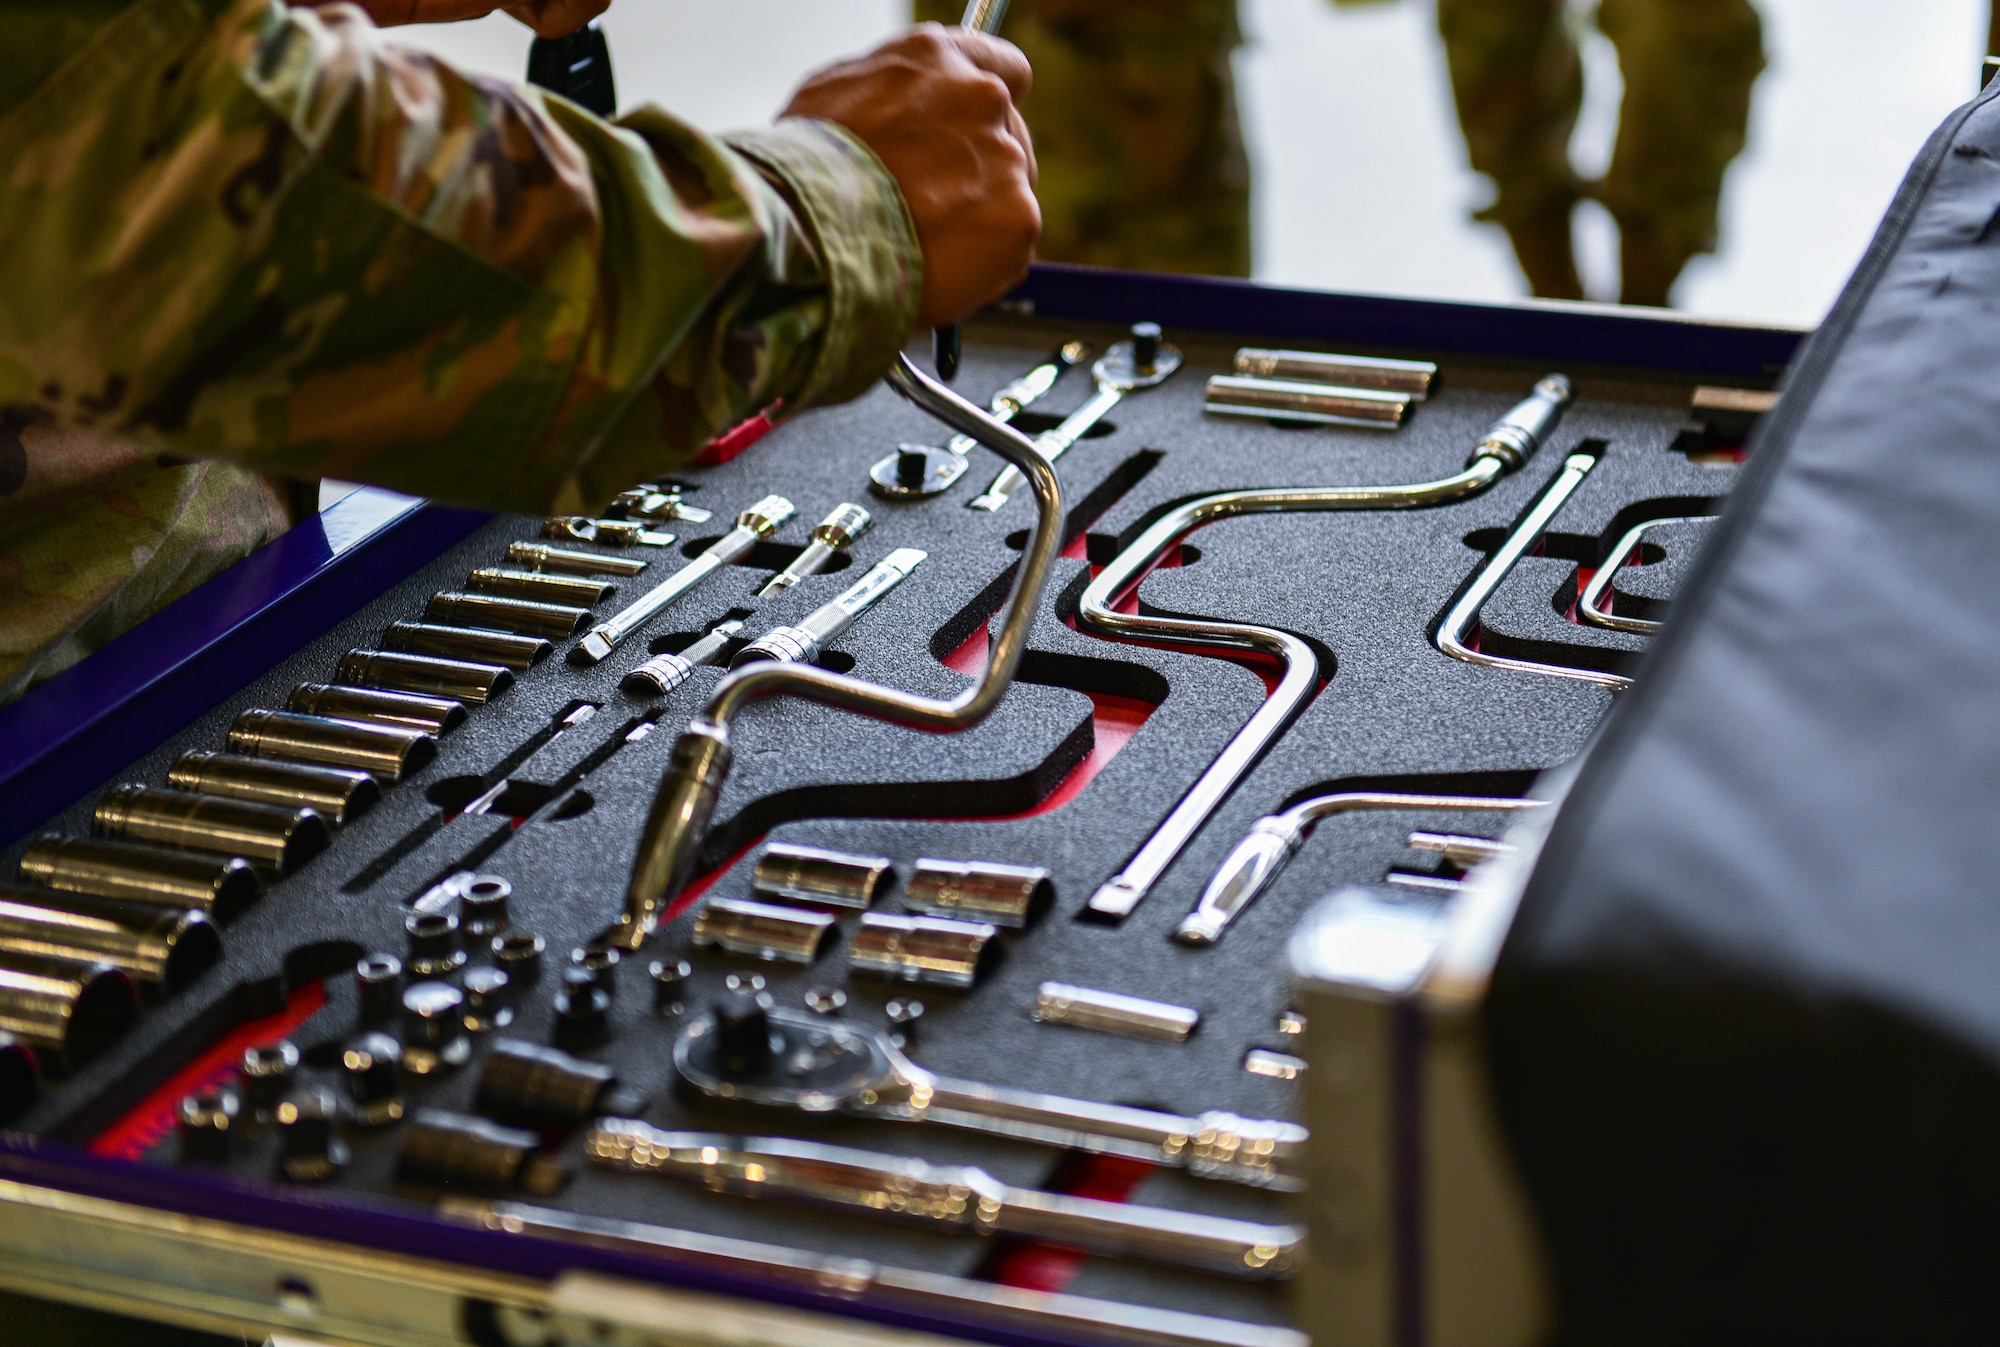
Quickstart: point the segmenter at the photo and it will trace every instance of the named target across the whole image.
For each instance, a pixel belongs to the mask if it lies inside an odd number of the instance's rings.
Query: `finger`
[[[981,69],[999,77],[1006,85],[1012,98],[1017,102],[1026,95],[1032,83],[1032,70],[1024,54],[1010,42],[981,33],[965,30],[947,30],[951,41],[966,58]]]
[[[1031,186],[1037,183],[1039,177],[1038,164],[1030,131],[1018,109],[1010,108],[1005,123],[1007,132],[1020,146],[1024,154],[1027,179]]]

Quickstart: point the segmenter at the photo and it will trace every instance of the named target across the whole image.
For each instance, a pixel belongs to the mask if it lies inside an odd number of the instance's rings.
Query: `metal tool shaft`
[[[660,611],[724,566],[739,560],[790,518],[795,510],[790,502],[776,495],[765,498],[739,516],[736,526],[681,569],[606,622],[593,627],[569,653],[568,660],[579,667],[589,667],[602,661],[609,653]]]
[[[767,596],[795,586],[803,579],[824,569],[836,553],[846,549],[872,526],[872,516],[864,507],[844,502],[813,528],[809,544],[784,570],[774,575],[757,593],[758,598]]]
[[[817,660],[827,644],[839,637],[918,567],[929,555],[920,549],[900,548],[890,553],[848,589],[795,624],[773,629],[741,650],[732,661],[732,668],[769,660],[809,663]]]
[[[766,661],[732,671],[721,680],[704,710],[678,740],[643,833],[614,942],[624,949],[637,949],[657,923],[660,915],[693,875],[712,813],[732,760],[728,728],[745,704],[762,697],[786,693],[915,729],[948,733],[977,725],[996,707],[1012,682],[1025,649],[1037,607],[1061,547],[1065,512],[1059,479],[1031,441],[921,373],[905,356],[899,356],[888,375],[890,386],[913,403],[1027,471],[1037,505],[1037,520],[1015,576],[1007,610],[980,678],[957,696],[946,700],[918,696],[804,664]]]
[[[1720,517],[1714,514],[1650,519],[1637,524],[1621,537],[1587,584],[1577,604],[1577,617],[1586,624],[1633,634],[1649,635],[1658,631],[1663,624],[1659,621],[1618,615],[1604,606],[1605,596],[1611,589],[1619,571],[1638,553],[1646,533],[1656,528],[1674,524],[1710,523]]]
[[[1509,412],[1482,437],[1463,472],[1433,481],[1397,485],[1266,489],[1225,492],[1188,502],[1156,521],[1099,573],[1078,600],[1080,628],[1111,639],[1250,651],[1275,657],[1283,671],[1280,683],[1123,867],[1091,896],[1087,910],[1101,918],[1122,919],[1135,909],[1227,795],[1305,708],[1317,685],[1320,664],[1311,647],[1301,638],[1277,629],[1211,619],[1169,618],[1118,611],[1113,605],[1191,531],[1221,520],[1255,513],[1405,509],[1433,506],[1479,494],[1516,467],[1550,434],[1572,395],[1568,381],[1558,374],[1541,380],[1532,396]]]
[[[1544,802],[1519,798],[1370,792],[1344,792],[1312,798],[1283,812],[1260,819],[1217,868],[1196,905],[1175,930],[1174,939],[1190,945],[1212,945],[1235,918],[1262,894],[1306,841],[1317,821],[1337,814],[1391,811],[1451,811],[1506,813],[1542,807]]]
[[[1052,462],[1069,449],[1118,404],[1127,390],[1121,386],[1101,384],[1089,400],[1055,427],[1037,437],[1035,444],[1045,459]],[[1002,470],[982,493],[969,502],[967,507],[988,512],[998,511],[1009,501],[1024,479],[1018,469],[1010,465]]]
[[[1064,372],[1089,356],[1090,347],[1081,341],[1071,341],[1060,347],[1046,360],[995,393],[989,402],[989,410],[996,420],[1007,422],[1050,391]],[[952,437],[947,447],[962,456],[977,447],[977,441],[968,436],[960,435]]]
[[[1302,1230],[1011,1187],[973,1166],[935,1166],[921,1160],[791,1139],[666,1132],[632,1120],[601,1121],[591,1132],[585,1147],[598,1165],[633,1173],[669,1175],[736,1195],[797,1200],[840,1209],[874,1212],[949,1230],[984,1235],[1004,1234],[1056,1242],[1096,1253],[1145,1259],[1234,1275],[1270,1279],[1290,1275]]]
[[[1439,650],[1453,658],[1485,667],[1543,674],[1583,681],[1616,691],[1631,686],[1631,678],[1603,671],[1501,656],[1474,649],[1468,639],[1482,608],[1522,558],[1538,543],[1557,513],[1599,462],[1593,454],[1570,454],[1560,472],[1498,550],[1487,561],[1441,623],[1435,637]]]

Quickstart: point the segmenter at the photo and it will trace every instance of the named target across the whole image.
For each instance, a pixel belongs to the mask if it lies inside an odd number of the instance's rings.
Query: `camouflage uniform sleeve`
[[[853,395],[879,373],[912,328],[922,275],[914,230],[893,180],[865,147],[837,126],[801,120],[722,142],[649,107],[610,125],[538,90],[469,76],[384,38],[354,7],[290,10],[271,0],[136,0],[0,120],[0,409],[42,422],[94,427],[182,454],[222,457],[274,476],[335,476],[471,504],[533,511],[584,506],[680,460],[723,425],[780,397],[792,408]],[[0,6],[0,64],[9,60],[8,9]]]

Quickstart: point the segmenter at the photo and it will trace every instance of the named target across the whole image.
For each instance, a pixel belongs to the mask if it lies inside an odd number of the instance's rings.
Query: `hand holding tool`
[[[704,550],[702,554],[609,620],[594,627],[568,653],[571,664],[585,668],[597,664],[641,626],[676,599],[725,566],[738,561],[794,515],[793,503],[777,495],[767,496],[739,515],[735,527]]]
[[[958,322],[933,330],[934,366],[940,379],[949,382],[955,378],[961,357],[962,331]],[[959,25],[963,29],[989,34],[996,34],[1008,8],[1008,0],[968,0]]]
[[[850,503],[842,503],[812,529],[810,544],[783,570],[774,575],[757,592],[757,597],[764,597],[796,586],[801,580],[823,570],[835,554],[846,549],[872,526],[872,517],[866,509]]]
[[[1065,1148],[1123,1156],[1247,1186],[1294,1190],[1308,1132],[1296,1124],[1210,1112],[1192,1118],[939,1077],[917,1066],[890,1042],[887,1034],[841,1020],[764,1007],[750,994],[738,994],[686,1026],[675,1043],[674,1064],[683,1083],[704,1096],[818,1114],[835,1113],[884,1120],[934,1123]]]
[[[1056,427],[1036,437],[1036,452],[1052,463],[1102,419],[1129,392],[1158,385],[1180,368],[1182,357],[1178,349],[1162,341],[1158,324],[1141,322],[1132,326],[1130,339],[1112,345],[1092,367],[1098,389],[1093,397]],[[1016,467],[1004,468],[982,494],[967,503],[969,508],[992,512],[1005,506],[1024,478]]]
[[[1278,1279],[1291,1275],[1304,1230],[1012,1187],[975,1167],[933,1165],[921,1160],[792,1139],[667,1132],[633,1120],[610,1120],[594,1126],[585,1145],[594,1162],[605,1168],[682,1178],[719,1192],[804,1201],[839,1209],[884,1214],[952,1231],[1048,1241],[1104,1255],[1143,1259],[1244,1277]]]
[[[814,663],[828,644],[839,637],[915,570],[927,557],[927,552],[912,548],[897,548],[848,589],[795,624],[777,627],[743,647],[730,662],[732,670],[761,661]]]

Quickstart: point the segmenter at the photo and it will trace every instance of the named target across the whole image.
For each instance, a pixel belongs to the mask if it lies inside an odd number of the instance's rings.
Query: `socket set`
[[[1451,903],[1468,871],[1502,860],[1536,774],[1572,759],[1627,683],[1738,472],[1740,429],[1704,421],[1700,372],[1341,346],[1299,338],[1236,340],[1198,327],[996,315],[969,326],[956,400],[917,380],[785,421],[744,454],[632,487],[593,515],[493,517],[245,681],[0,855],[0,1106],[22,1133],[170,1172],[399,1205],[446,1226],[682,1259],[703,1239],[742,1241],[753,1278],[797,1260],[857,1259],[988,1312],[1017,1292],[1040,1340],[1296,1344],[1286,1297],[1306,1250],[1302,1024],[1283,978],[1285,938],[1314,897],[1348,882],[1387,885],[1412,905]]]

